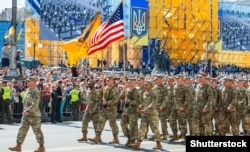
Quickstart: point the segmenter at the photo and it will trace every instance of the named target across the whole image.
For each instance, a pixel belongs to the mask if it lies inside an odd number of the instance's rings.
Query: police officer
[[[30,126],[31,126],[36,137],[36,139],[39,144],[39,147],[33,152],[41,152],[45,151],[44,142],[44,138],[43,133],[41,129],[41,113],[39,108],[40,100],[41,97],[40,92],[36,87],[36,78],[34,77],[28,77],[26,80],[28,88],[26,93],[24,97],[23,111],[22,113],[23,115],[20,128],[19,129],[16,142],[17,142],[17,145],[14,147],[10,147],[9,150],[14,151],[21,151],[21,146],[26,136]]]
[[[93,79],[88,81],[87,86],[88,88],[86,94],[86,100],[87,106],[85,110],[82,122],[82,129],[83,137],[77,140],[78,141],[88,141],[87,136],[88,130],[88,123],[92,120],[94,128],[94,131],[96,131],[99,118],[100,112],[100,105],[101,97],[97,90],[96,90],[94,86],[95,86],[95,79],[94,81]]]
[[[128,139],[126,143],[125,142],[125,146],[129,146],[132,144],[134,144],[136,139],[137,139],[138,133],[138,119],[139,115],[138,106],[140,103],[139,97],[140,97],[139,91],[135,88],[136,84],[136,79],[134,78],[129,78],[128,82],[127,80],[128,86],[129,87],[124,89],[126,90],[122,93],[121,98],[122,99],[125,101],[125,104],[121,119],[121,126],[124,136],[126,136]]]
[[[80,85],[76,84],[74,85],[74,89],[70,91],[69,95],[70,97],[70,103],[72,104],[73,120],[74,121],[78,121],[79,119],[79,115],[80,111],[79,107],[80,103],[80,91],[79,86]]]
[[[102,101],[103,106],[102,113],[101,111],[100,117],[95,134],[97,135],[93,138],[87,138],[92,142],[97,143],[100,141],[101,135],[105,125],[105,124],[108,119],[113,135],[113,140],[108,143],[110,144],[119,143],[118,134],[119,133],[118,126],[116,122],[117,110],[117,104],[119,100],[119,92],[117,88],[115,87],[114,86],[114,77],[110,76],[106,78],[106,80],[107,86],[104,88],[103,93],[103,103]]]
[[[6,113],[6,116],[9,124],[10,122],[11,124],[11,119],[9,105],[10,104],[11,92],[12,92],[9,86],[7,85],[8,81],[4,80],[3,82],[2,80],[2,87],[0,91],[1,109],[2,122],[0,123],[5,123],[5,117],[4,117]]]
[[[138,138],[136,143],[131,145],[134,149],[139,150],[140,148],[141,143],[143,140],[147,131],[149,125],[152,130],[153,133],[156,141],[156,145],[152,148],[155,149],[161,149],[162,147],[161,142],[160,144],[161,139],[159,129],[159,120],[158,111],[156,107],[157,101],[158,101],[156,93],[152,90],[152,85],[153,85],[152,81],[148,80],[145,83],[146,90],[143,95],[143,100],[141,104],[138,107],[140,111],[141,115],[141,121]]]

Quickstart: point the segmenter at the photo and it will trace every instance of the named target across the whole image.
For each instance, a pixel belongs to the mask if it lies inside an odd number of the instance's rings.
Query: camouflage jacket
[[[222,109],[225,111],[227,111],[227,108],[230,106],[234,108],[234,111],[236,111],[237,105],[237,92],[235,88],[233,87],[223,87],[222,92]]]
[[[143,95],[143,100],[141,106],[142,104],[142,108],[146,110],[145,114],[150,115],[158,115],[158,111],[156,109],[156,104],[158,99],[156,98],[158,98],[156,94],[153,90],[149,91],[145,91]]]
[[[93,113],[92,112],[98,113],[100,109],[100,106],[101,96],[98,92],[98,91],[94,89],[92,90],[88,89],[86,92],[86,99],[87,107],[85,112]]]
[[[157,108],[160,108],[158,107],[163,106],[167,99],[167,96],[168,92],[167,87],[166,87],[162,84],[160,85],[154,85],[153,89],[157,95],[158,96],[158,100],[156,104]]]
[[[27,90],[24,96],[23,105],[23,109],[27,111],[28,113],[29,111],[29,115],[27,116],[41,116],[40,107],[39,108],[41,95],[40,91],[36,88],[31,88],[33,89],[27,89]]]
[[[124,107],[124,111],[122,112],[133,113],[137,113],[138,111],[138,106],[140,103],[140,98],[139,100],[140,96],[139,92],[136,88],[130,89],[132,88],[126,88],[127,103],[126,103]],[[124,91],[121,95],[121,99],[125,99],[125,93]]]
[[[245,109],[247,106],[247,98],[246,89],[244,88],[239,88],[235,89],[237,90],[237,100],[238,100],[237,104],[237,108],[240,109]]]
[[[106,100],[107,102],[107,106],[106,104],[107,109],[109,109],[116,110],[117,108],[117,104],[119,100],[119,95],[120,97],[118,89],[115,87],[110,87],[106,86],[104,89],[103,96],[103,100]]]
[[[195,107],[194,109],[201,111],[204,109],[208,111],[212,111],[213,102],[215,101],[215,96],[213,90],[211,86],[207,84],[202,84],[204,85],[199,84],[196,89],[196,96],[195,103]]]
[[[189,92],[186,86],[184,85],[175,85],[174,88],[173,92],[174,102],[174,108],[176,109],[180,109],[180,107],[184,107],[186,110],[188,107],[188,106],[190,99]]]

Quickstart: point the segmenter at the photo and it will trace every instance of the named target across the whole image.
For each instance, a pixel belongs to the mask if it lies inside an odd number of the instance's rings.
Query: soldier
[[[177,117],[179,124],[179,125],[181,132],[181,142],[184,143],[186,142],[187,126],[187,119],[188,105],[190,101],[189,92],[184,84],[184,76],[183,74],[179,74],[175,76],[176,85],[174,87],[173,93],[174,103],[173,108],[174,108],[176,113],[174,113],[173,112],[172,117],[175,118]],[[177,128],[172,129],[175,130],[177,130]],[[176,116],[173,115],[176,114]],[[175,127],[177,127],[176,125]]]
[[[118,126],[116,122],[117,112],[117,104],[119,100],[119,92],[117,88],[115,87],[114,86],[114,78],[111,76],[110,76],[106,78],[106,81],[107,85],[104,89],[102,95],[103,93],[103,99],[102,103],[103,105],[102,110],[95,134],[97,135],[93,138],[87,138],[92,142],[97,143],[100,141],[101,135],[105,125],[105,124],[108,119],[113,135],[113,140],[108,143],[110,144],[119,143],[118,134],[119,133]]]
[[[73,121],[78,121],[79,117],[80,109],[79,110],[80,100],[80,91],[79,86],[80,85],[76,84],[75,83],[74,88],[72,91],[71,90],[69,94],[70,98],[70,102],[72,105],[73,117]]]
[[[188,120],[187,118],[189,129],[189,133],[192,137],[193,134],[192,132],[193,130],[192,126],[193,120],[193,106],[195,99],[196,92],[191,83],[191,79],[190,77],[186,77],[185,80],[185,85],[187,86],[189,93],[190,100],[188,106]]]
[[[156,107],[158,110],[159,117],[161,125],[162,131],[162,140],[167,140],[167,136],[168,132],[167,127],[167,119],[168,115],[167,113],[167,109],[163,108],[161,108],[166,101],[167,100],[167,96],[168,92],[167,87],[166,88],[163,84],[163,76],[159,74],[156,75],[155,83],[156,83],[153,88],[153,89],[158,96],[158,100],[156,104]]]
[[[244,123],[243,121],[244,129],[244,136],[250,136],[250,103],[247,108],[246,112],[244,116]]]
[[[94,130],[95,131],[96,131],[99,118],[100,112],[100,105],[101,97],[97,90],[96,90],[94,86],[95,86],[95,80],[89,80],[87,84],[88,89],[86,93],[86,103],[87,103],[83,118],[82,123],[82,129],[83,137],[77,140],[78,141],[88,141],[87,136],[88,130],[88,124],[91,120],[93,122]]]
[[[139,135],[136,144],[132,144],[131,146],[135,149],[139,150],[140,148],[141,143],[143,140],[148,129],[148,124],[152,130],[153,133],[157,144],[152,148],[155,149],[161,149],[162,147],[161,142],[160,144],[161,139],[159,129],[159,121],[158,112],[156,108],[157,100],[158,100],[157,97],[156,93],[152,90],[152,81],[147,80],[145,83],[146,90],[143,95],[143,102],[139,105],[138,109],[139,108],[141,115],[141,122],[139,131]]]
[[[5,119],[4,115],[5,117],[5,113],[9,124],[10,122],[11,124],[11,118],[9,105],[10,105],[11,92],[12,92],[10,88],[7,84],[8,84],[8,81],[4,80],[3,82],[2,80],[2,86],[0,92],[0,101],[1,99],[0,104],[1,104],[0,108],[1,107],[0,111],[1,109],[1,114],[2,120],[1,120],[3,124],[5,123]]]
[[[214,103],[213,101],[213,106],[212,111],[213,109],[213,114],[212,118],[214,119],[215,123],[214,127],[215,129],[215,135],[219,135],[218,132],[218,124],[219,114],[221,106],[221,89],[217,86],[218,82],[217,78],[211,78],[210,81],[211,81],[210,84],[212,88],[213,92],[213,93],[215,96]]]
[[[128,139],[125,145],[125,146],[129,146],[132,144],[134,144],[136,139],[137,139],[138,133],[138,119],[139,115],[138,106],[140,101],[139,99],[140,95],[138,90],[135,88],[136,84],[136,79],[134,78],[130,78],[127,83],[128,83],[128,88],[125,88],[125,91],[122,93],[121,98],[122,99],[125,101],[125,104],[123,112],[121,119],[121,126],[124,136],[126,136]]]
[[[237,82],[237,90],[236,88],[237,92],[237,114],[238,118],[237,119],[239,128],[241,123],[242,126],[242,129],[245,130],[244,127],[243,123],[244,119],[245,111],[246,113],[247,103],[247,98],[246,89],[243,84],[244,80],[239,80],[235,81]]]
[[[14,147],[10,147],[9,150],[14,151],[21,151],[21,146],[26,136],[30,126],[31,126],[36,137],[36,139],[39,144],[39,147],[33,152],[41,152],[45,151],[44,142],[44,138],[43,133],[41,129],[41,113],[39,108],[40,100],[41,97],[40,92],[36,87],[36,78],[34,77],[28,77],[26,80],[28,88],[29,87],[24,97],[23,110],[23,115],[20,128],[19,129],[17,137],[17,145]]]
[[[214,95],[211,87],[207,82],[206,78],[206,74],[202,72],[200,72],[199,75],[199,85],[197,86],[196,93],[196,98],[194,110],[193,121],[193,134],[197,136],[203,135],[203,128],[200,127],[204,127],[204,135],[208,136],[212,136],[213,135],[212,124],[212,106],[214,99]]]
[[[222,108],[219,116],[218,127],[218,131],[220,135],[225,136],[226,132],[224,129],[225,129],[225,122],[229,121],[234,136],[238,136],[239,134],[239,132],[237,120],[237,108],[236,110],[237,104],[237,92],[235,88],[233,86],[233,79],[229,78],[224,78],[224,82],[223,84],[224,86],[222,90]]]
[[[177,134],[178,130],[177,129],[177,118],[176,109],[174,107],[174,96],[173,92],[174,88],[174,82],[175,82],[173,77],[169,77],[168,80],[168,89],[167,87],[168,91],[166,103],[161,107],[167,109],[168,113],[169,113],[170,125],[171,128],[173,133],[173,137],[169,140],[172,141],[179,140],[179,138]]]

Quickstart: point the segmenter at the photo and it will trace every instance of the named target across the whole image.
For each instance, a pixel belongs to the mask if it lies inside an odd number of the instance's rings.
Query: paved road
[[[42,129],[44,133],[45,138],[45,142],[46,152],[83,152],[81,151],[90,152],[107,152],[105,151],[112,152],[124,152],[133,151],[133,149],[125,147],[124,144],[126,140],[120,128],[119,138],[120,140],[120,144],[111,145],[107,143],[112,139],[112,135],[110,127],[108,123],[106,123],[105,129],[103,132],[102,138],[103,142],[99,144],[94,144],[90,142],[84,142],[80,143],[75,140],[81,137],[81,122],[66,121],[62,123],[53,124],[46,122],[42,124]],[[9,152],[8,147],[15,145],[17,132],[20,124],[16,123],[10,125],[0,124],[0,152]],[[179,141],[172,143],[165,141],[162,142],[163,150],[152,150],[152,148],[155,144],[155,142],[146,140],[142,142],[141,148],[142,147],[140,151],[148,151],[179,152],[185,152],[185,145],[180,143]],[[21,152],[32,152],[36,149],[38,145],[36,142],[35,137],[31,128],[24,142],[22,147],[23,151]],[[94,133],[92,125],[90,123],[88,137],[94,137]],[[117,120],[117,123],[120,124],[120,120]],[[149,136],[153,134],[150,131]]]

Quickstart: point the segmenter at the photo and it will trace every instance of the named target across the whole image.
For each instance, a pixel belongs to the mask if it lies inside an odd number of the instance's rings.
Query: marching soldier
[[[199,77],[199,84],[196,89],[196,98],[194,110],[193,121],[193,134],[197,136],[199,136],[203,134],[203,128],[204,130],[204,135],[208,136],[212,136],[213,135],[212,124],[212,105],[214,101],[214,95],[211,87],[207,82],[206,78],[206,74],[202,72],[200,72]]]
[[[225,127],[225,122],[229,121],[229,122],[231,126],[232,132],[234,136],[238,136],[239,134],[239,132],[237,120],[237,113],[236,109],[237,105],[237,92],[235,88],[233,86],[233,79],[229,78],[224,78],[224,82],[223,84],[224,86],[222,90],[222,107],[219,118],[218,125],[218,131],[220,135],[225,136],[226,132]]]
[[[152,130],[153,133],[156,141],[156,145],[152,148],[155,149],[161,149],[162,147],[161,142],[160,144],[161,139],[159,129],[159,121],[158,112],[156,108],[156,104],[158,99],[156,94],[152,89],[152,85],[153,85],[151,81],[147,80],[145,83],[146,90],[143,95],[143,100],[141,104],[140,104],[138,108],[139,108],[141,115],[141,122],[139,131],[139,135],[136,144],[132,144],[131,146],[135,149],[139,150],[140,148],[141,143],[143,140],[147,131],[149,125]]]
[[[244,123],[243,121],[244,128],[243,126],[244,130],[244,136],[250,136],[250,104],[249,104],[246,111],[244,118]]]
[[[28,77],[26,80],[28,87],[28,89],[24,97],[23,111],[23,115],[20,128],[19,129],[17,137],[17,145],[14,147],[10,147],[9,150],[14,151],[21,151],[21,146],[26,136],[30,126],[31,126],[36,137],[36,139],[39,144],[39,147],[33,152],[41,152],[45,151],[44,142],[44,138],[43,133],[41,129],[41,113],[39,107],[41,95],[39,90],[36,87],[36,78],[34,77]]]
[[[100,113],[100,105],[101,97],[97,90],[96,90],[94,86],[95,86],[95,80],[89,80],[87,84],[88,85],[88,89],[86,92],[86,101],[87,105],[84,114],[82,124],[82,129],[83,137],[77,140],[78,141],[88,141],[87,136],[88,130],[88,124],[91,120],[93,123],[94,131],[96,131]]]
[[[163,84],[163,76],[159,74],[157,75],[156,76],[155,83],[156,83],[153,88],[153,89],[156,93],[158,96],[158,100],[156,104],[158,111],[160,121],[162,129],[162,138],[160,139],[165,140],[167,140],[167,136],[168,132],[167,127],[167,119],[168,115],[167,113],[167,109],[161,108],[166,101],[167,100],[167,96],[168,92],[167,87],[166,88]]]
[[[192,86],[191,82],[191,78],[190,77],[186,77],[185,80],[185,85],[187,86],[189,93],[190,100],[188,106],[188,121],[187,119],[189,128],[189,133],[192,137],[193,132],[192,134],[193,130],[192,126],[193,120],[193,105],[195,100],[195,96],[196,94],[195,90]]]
[[[186,142],[187,126],[187,119],[188,105],[190,101],[189,92],[187,88],[184,83],[184,76],[183,74],[179,74],[175,76],[176,85],[174,87],[173,94],[174,102],[174,106],[173,106],[176,112],[176,116],[173,116],[174,112],[172,115],[173,118],[175,118],[177,117],[179,124],[180,129],[181,131],[181,135],[182,137],[181,142],[185,143]]]
[[[242,80],[238,80],[236,81],[237,83],[237,90],[236,88],[237,92],[237,114],[238,118],[237,119],[239,128],[241,123],[242,126],[242,129],[245,130],[244,127],[243,123],[244,119],[244,116],[246,112],[247,106],[247,98],[246,89],[243,84],[244,81]]]
[[[209,79],[211,80],[210,84],[212,88],[213,93],[215,96],[215,98],[213,104],[213,109],[212,107],[213,113],[213,118],[215,122],[215,135],[219,135],[218,132],[218,122],[220,109],[222,105],[221,102],[221,89],[217,86],[218,82],[217,78],[213,78]]]
[[[130,78],[127,83],[128,83],[128,86],[121,96],[121,99],[124,99],[125,103],[124,109],[123,112],[121,119],[121,127],[124,134],[128,139],[125,145],[125,146],[129,146],[132,144],[134,144],[137,138],[138,134],[138,119],[139,115],[138,106],[140,101],[139,99],[140,95],[138,90],[135,88],[136,84],[136,79],[134,78]]]
[[[119,100],[119,92],[117,88],[115,87],[114,86],[114,78],[111,76],[110,76],[106,78],[106,80],[107,86],[104,88],[103,93],[103,105],[96,131],[95,134],[97,135],[93,138],[87,138],[92,142],[97,143],[100,141],[102,132],[104,128],[106,122],[108,119],[111,129],[112,129],[113,139],[113,140],[108,143],[110,144],[119,143],[118,134],[119,133],[118,126],[116,122],[117,112],[117,104]]]

